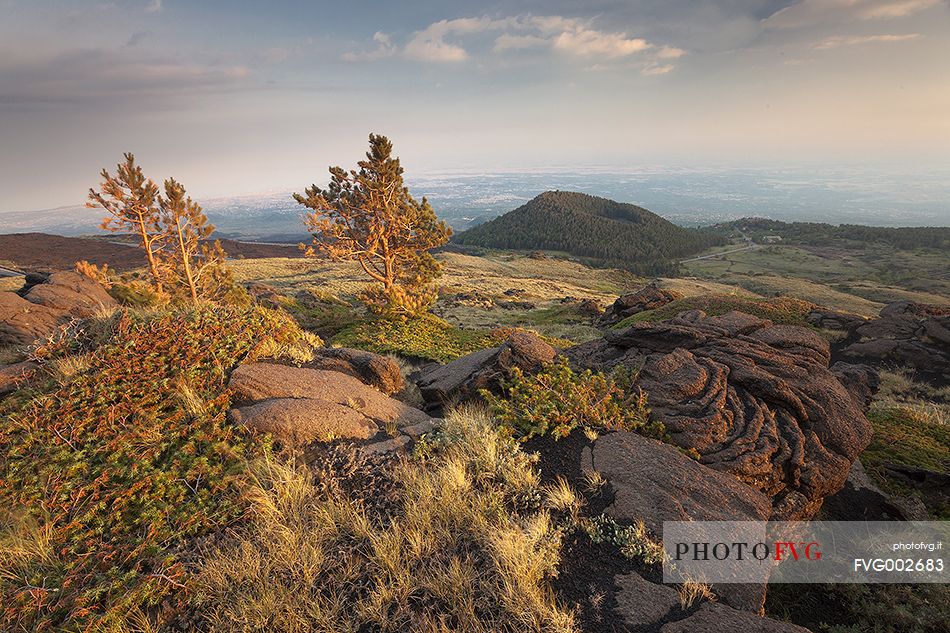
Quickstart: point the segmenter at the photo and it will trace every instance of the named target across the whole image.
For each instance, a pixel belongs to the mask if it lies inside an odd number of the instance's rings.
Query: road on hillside
[[[759,244],[752,243],[751,245],[730,250],[712,254],[696,257],[680,261],[680,263],[685,263],[702,260],[714,258],[742,251],[753,250],[759,248]]]

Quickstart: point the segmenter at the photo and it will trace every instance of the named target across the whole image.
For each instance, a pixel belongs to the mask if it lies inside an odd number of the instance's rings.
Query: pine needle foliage
[[[482,394],[500,422],[508,426],[517,434],[526,438],[538,435],[552,434],[555,438],[565,437],[578,427],[600,431],[637,431],[643,434],[660,438],[665,433],[662,424],[650,421],[646,394],[632,384],[635,375],[620,367],[609,375],[588,370],[578,373],[573,370],[565,358],[558,357],[535,374],[526,374],[516,367],[512,368],[510,378],[502,384],[504,393],[501,397],[483,389]]]
[[[267,341],[288,345],[303,335],[286,314],[261,308],[239,309],[206,306],[179,312],[119,312],[106,322],[108,331],[94,334],[103,341],[93,346],[82,332],[52,340],[34,356],[48,363],[94,347],[85,357],[86,367],[25,402],[0,407],[0,506],[19,519],[0,518],[0,631],[127,631],[129,618],[143,611],[160,623],[176,612],[187,598],[190,581],[180,553],[189,540],[220,530],[245,512],[246,461],[261,447],[225,421],[230,402],[226,387],[227,374],[240,360],[256,357]],[[34,536],[13,537],[26,525],[35,525]]]
[[[440,265],[427,251],[446,243],[451,235],[449,227],[437,218],[426,198],[419,202],[412,197],[403,181],[403,169],[398,158],[392,155],[392,144],[386,136],[371,134],[366,159],[358,163],[358,170],[347,171],[340,167],[329,168],[331,179],[326,189],[313,185],[293,198],[311,211],[303,217],[307,228],[314,235],[312,245],[304,250],[309,255],[320,255],[334,261],[357,261],[367,275],[380,284],[364,294],[364,299],[371,308],[379,312],[416,315],[425,312],[437,297],[430,283],[440,275]]]
[[[102,182],[99,191],[89,189],[87,206],[93,208],[99,207],[111,214],[100,223],[102,229],[114,232],[132,233],[136,236],[145,255],[154,288],[160,294],[163,290],[163,257],[162,248],[164,236],[160,226],[160,219],[158,206],[159,188],[155,182],[144,176],[142,168],[136,164],[133,153],[126,153],[124,162],[118,164],[114,176],[105,169],[101,171]]]
[[[199,301],[199,297],[214,298],[221,296],[233,285],[233,279],[224,264],[226,255],[218,239],[212,243],[207,242],[216,228],[209,223],[200,205],[187,195],[184,187],[171,177],[164,181],[164,196],[159,198],[162,226],[169,244],[169,249],[174,255],[169,257],[169,266],[173,276],[184,288],[194,304]]]

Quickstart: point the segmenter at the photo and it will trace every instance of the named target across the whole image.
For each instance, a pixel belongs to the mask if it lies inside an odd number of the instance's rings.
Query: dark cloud
[[[125,46],[130,48],[137,46],[143,41],[151,35],[151,31],[137,31],[131,35]]]

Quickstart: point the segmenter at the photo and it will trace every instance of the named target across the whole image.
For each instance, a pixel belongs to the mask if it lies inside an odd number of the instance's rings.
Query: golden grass
[[[24,284],[24,277],[0,277],[0,292],[9,291],[14,292],[20,290]]]
[[[197,576],[199,600],[211,630],[224,631],[348,632],[369,628],[382,631],[563,632],[576,630],[573,614],[556,603],[549,582],[558,565],[561,535],[545,509],[517,515],[509,509],[513,500],[538,485],[532,460],[495,431],[492,420],[484,412],[469,410],[450,413],[440,437],[420,456],[394,467],[396,517],[381,517],[368,510],[363,501],[326,492],[333,487],[317,487],[308,473],[275,462],[262,463],[252,495],[253,521],[231,543],[208,554]]]
[[[708,584],[689,580],[679,586],[678,591],[681,608],[685,610],[690,608],[697,600],[708,601],[714,600],[715,598]]]

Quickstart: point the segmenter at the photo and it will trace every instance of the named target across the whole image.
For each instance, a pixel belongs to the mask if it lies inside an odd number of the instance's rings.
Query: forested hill
[[[798,222],[790,223],[760,218],[745,218],[728,223],[717,225],[711,229],[725,235],[741,231],[748,237],[761,242],[769,235],[781,238],[782,243],[811,245],[816,246],[843,246],[873,243],[884,244],[897,249],[910,250],[921,248],[941,250],[950,250],[950,227],[882,227],[844,224],[840,225]]]
[[[641,274],[657,274],[667,272],[674,267],[676,260],[696,253],[710,246],[721,242],[723,238],[709,233],[680,227],[641,207],[576,192],[550,191],[541,194],[521,207],[481,225],[459,234],[452,240],[459,244],[504,249],[561,251],[600,265],[622,268]]]

